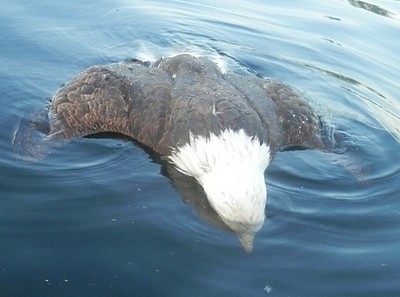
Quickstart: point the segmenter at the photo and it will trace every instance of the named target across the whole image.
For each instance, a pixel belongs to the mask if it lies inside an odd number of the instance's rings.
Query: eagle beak
[[[254,238],[254,234],[252,233],[242,233],[237,235],[242,245],[245,252],[247,253],[251,253],[253,249]]]

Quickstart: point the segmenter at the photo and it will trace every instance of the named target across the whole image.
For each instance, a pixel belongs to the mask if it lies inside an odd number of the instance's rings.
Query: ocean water
[[[400,2],[396,0],[261,1],[113,0],[92,1],[0,0],[0,239],[0,297],[50,296],[214,296],[241,297],[290,296],[294,297],[331,296],[400,297],[400,77]],[[190,195],[182,195],[182,187],[173,182],[159,160],[134,142],[116,136],[77,139],[37,163],[28,163],[18,159],[13,149],[12,141],[20,120],[36,110],[44,109],[48,101],[60,86],[91,65],[115,62],[128,58],[151,60],[184,52],[208,56],[219,64],[224,70],[279,79],[294,87],[311,103],[326,122],[344,135],[351,147],[345,154],[330,154],[308,150],[280,152],[267,170],[265,176],[268,189],[267,220],[257,236],[253,253],[244,253],[234,235],[209,223]]]

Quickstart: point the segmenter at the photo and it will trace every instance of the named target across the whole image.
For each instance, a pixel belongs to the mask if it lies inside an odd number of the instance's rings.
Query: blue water
[[[0,297],[42,296],[240,296],[244,297],[283,296],[347,296],[400,297],[400,83],[400,2],[396,0],[263,1],[111,0],[96,1],[0,0],[0,207]],[[90,65],[114,62],[133,57],[152,60],[183,52],[207,55],[229,71],[276,78],[293,86],[309,101],[330,125],[345,134],[352,145],[351,153],[338,155],[306,150],[279,153],[264,176],[268,187],[267,221],[257,236],[253,253],[245,254],[234,235],[205,222],[194,208],[180,195],[155,159],[132,141],[113,137],[77,139],[38,163],[27,163],[16,158],[12,144],[13,135],[20,120],[35,110],[45,108],[47,102],[60,86]]]

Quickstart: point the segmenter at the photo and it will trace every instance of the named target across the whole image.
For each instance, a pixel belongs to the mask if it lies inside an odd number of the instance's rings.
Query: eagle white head
[[[265,219],[265,209],[267,196],[264,172],[270,161],[270,153],[269,146],[260,142],[258,138],[247,135],[243,129],[235,131],[227,128],[218,135],[212,134],[208,137],[198,136],[191,134],[189,142],[173,151],[169,159],[182,173],[194,177],[204,189],[210,204],[227,226],[237,234],[246,252],[251,252],[255,233],[262,227]]]

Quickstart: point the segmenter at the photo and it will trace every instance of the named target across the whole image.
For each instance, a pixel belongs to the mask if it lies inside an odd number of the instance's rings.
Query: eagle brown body
[[[252,76],[242,76],[222,73],[216,65],[206,58],[198,58],[188,55],[179,55],[171,58],[161,59],[150,67],[139,61],[126,61],[121,63],[90,67],[60,89],[51,101],[48,114],[50,131],[48,135],[50,139],[69,139],[104,132],[114,132],[127,135],[163,155],[169,154],[169,150],[188,141],[190,132],[197,135],[219,134],[220,129],[229,128],[236,130],[242,128],[250,135],[258,136],[261,141],[269,144],[272,156],[281,148],[294,145],[315,148],[319,148],[323,146],[319,138],[320,128],[320,121],[310,106],[289,87],[277,81],[267,80]]]

